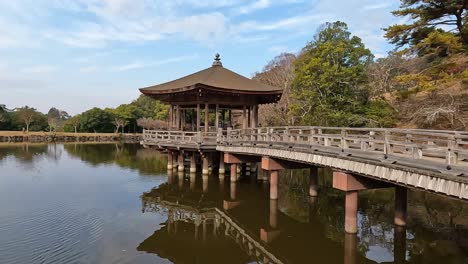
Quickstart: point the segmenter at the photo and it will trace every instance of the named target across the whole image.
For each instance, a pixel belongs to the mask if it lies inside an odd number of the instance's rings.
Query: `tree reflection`
[[[114,144],[65,144],[64,147],[68,154],[94,166],[109,164],[114,164],[124,168],[128,168],[139,171],[140,174],[145,175],[149,175],[162,174],[166,172],[167,162],[167,156],[157,151],[142,148],[139,144],[124,144],[116,143]]]

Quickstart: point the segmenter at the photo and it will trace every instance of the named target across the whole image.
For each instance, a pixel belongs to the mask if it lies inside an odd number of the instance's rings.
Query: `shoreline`
[[[44,143],[51,142],[140,142],[144,136],[141,134],[135,134],[127,133],[123,134],[119,133],[90,133],[56,132],[28,132],[28,133],[20,131],[0,131],[0,142],[8,143],[27,142],[35,142],[39,143],[44,142]]]

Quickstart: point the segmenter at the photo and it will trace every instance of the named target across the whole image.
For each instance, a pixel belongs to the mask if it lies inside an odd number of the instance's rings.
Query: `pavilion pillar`
[[[201,104],[197,104],[196,116],[197,122],[196,121],[197,127],[197,132],[200,131],[201,112],[200,105]]]
[[[195,173],[196,171],[196,161],[195,152],[192,152],[190,158],[190,173]]]
[[[195,115],[195,110],[193,109],[191,109],[191,131],[194,131],[195,129],[195,125],[194,121]]]
[[[396,186],[395,189],[395,209],[394,221],[395,225],[400,226],[406,226],[407,210],[407,188],[402,186]]]
[[[232,111],[233,110],[229,109],[229,122],[231,127],[234,128],[232,121]]]
[[[273,170],[271,171],[270,172],[270,199],[273,200],[277,200],[278,198],[278,177],[279,171],[277,170]]]
[[[186,120],[186,111],[185,109],[181,109],[181,124],[180,124],[182,132],[185,128]]]
[[[247,128],[247,118],[246,107],[244,104],[243,108],[242,119],[242,128],[245,129]]]
[[[205,103],[205,132],[209,132],[209,104],[207,103]]]
[[[253,112],[252,115],[253,113],[252,124],[252,128],[254,128],[258,127],[258,105],[254,105],[252,108]]]
[[[179,172],[183,172],[184,170],[184,154],[181,152],[180,151],[178,158],[178,170]]]
[[[180,106],[177,105],[176,108],[176,126],[177,130],[180,130],[180,116],[181,118]]]
[[[220,156],[219,171],[219,178],[224,178],[225,170],[224,157],[224,153],[222,152],[220,152]]]
[[[168,124],[168,128],[170,131],[171,126],[172,128],[173,118],[173,106],[171,103],[169,110]]]
[[[216,104],[215,111],[215,123],[216,131],[218,131],[219,125],[219,104]]]
[[[309,196],[313,197],[317,196],[318,182],[318,168],[316,167],[312,167],[310,168],[309,181]]]

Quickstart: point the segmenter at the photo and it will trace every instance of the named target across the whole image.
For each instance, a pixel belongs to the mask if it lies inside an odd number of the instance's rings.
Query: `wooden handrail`
[[[189,144],[200,145],[207,144],[213,146],[231,144],[250,144],[287,145],[292,146],[296,145],[338,149],[342,152],[353,151],[379,153],[387,156],[392,155],[406,157],[413,159],[426,159],[436,162],[443,162],[448,165],[468,166],[464,160],[468,158],[468,132],[436,130],[412,129],[355,128],[335,127],[298,126],[300,127],[268,127],[220,130],[216,132],[157,131],[153,130],[143,130],[144,144],[157,144],[162,142],[176,144]]]

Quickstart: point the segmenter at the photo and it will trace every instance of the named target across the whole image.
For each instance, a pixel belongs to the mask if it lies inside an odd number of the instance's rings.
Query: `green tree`
[[[163,120],[167,119],[169,111],[169,106],[166,105],[162,103],[147,96],[141,95],[139,97],[130,104],[140,109],[141,113],[141,117],[151,118],[159,120]]]
[[[395,16],[402,17],[411,17],[410,23],[404,24],[398,24],[390,26],[384,30],[386,31],[385,37],[389,39],[392,44],[396,44],[399,48],[407,45],[414,46],[427,37],[432,32],[441,27],[448,28],[450,33],[454,31],[464,45],[468,45],[468,30],[467,25],[468,19],[467,15],[468,5],[468,0],[401,0],[401,4],[400,9],[392,12]]]
[[[67,132],[72,132],[77,133],[81,123],[81,115],[78,114],[66,120],[64,124],[64,131]]]
[[[351,35],[345,23],[339,21],[332,23],[326,23],[313,39],[302,51],[295,62],[294,79],[292,83],[292,89],[295,101],[291,108],[304,124],[311,125],[346,126],[361,126],[367,124],[364,109],[367,104],[367,92],[364,86],[367,82],[366,67],[372,62],[373,56],[369,49],[365,47],[360,38]]]
[[[96,107],[82,113],[81,116],[80,129],[84,132],[113,132],[112,117],[110,113],[99,108]]]

